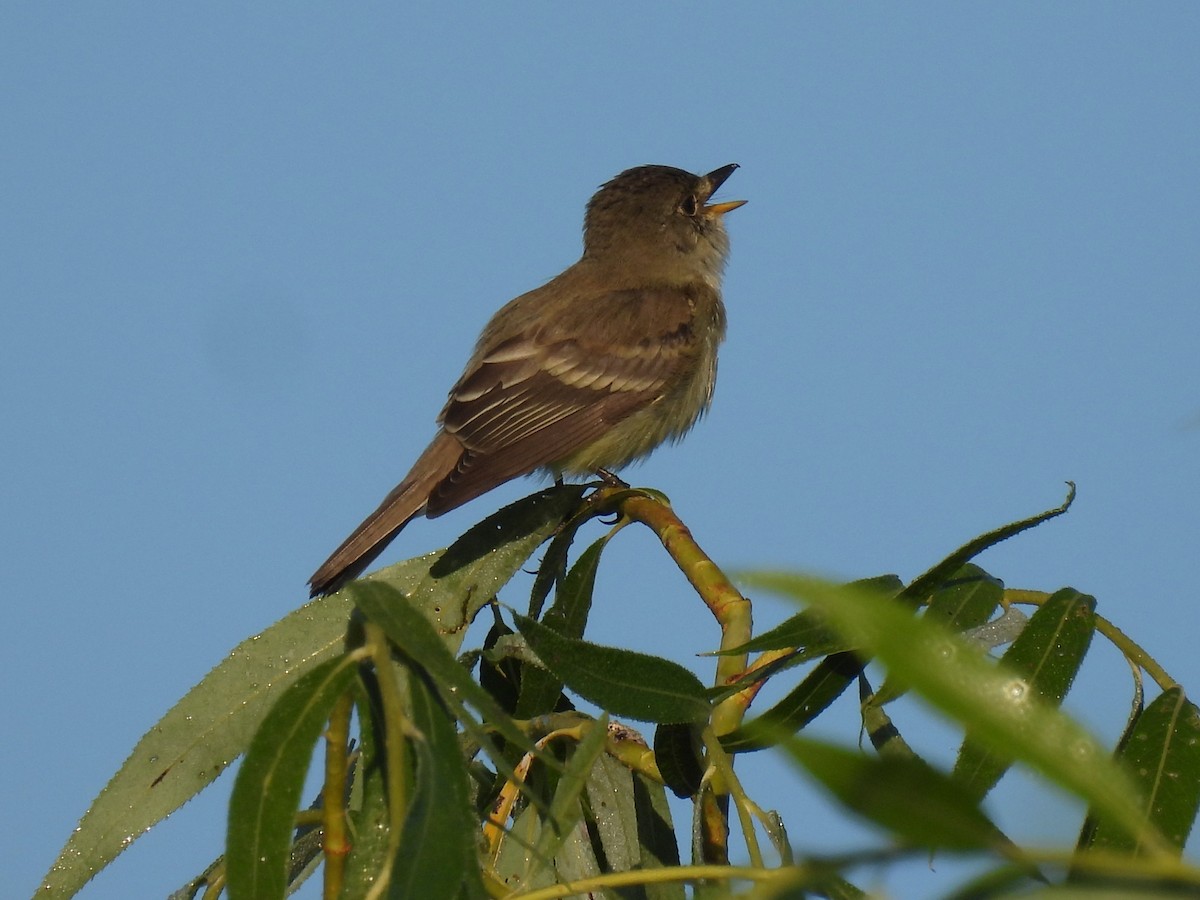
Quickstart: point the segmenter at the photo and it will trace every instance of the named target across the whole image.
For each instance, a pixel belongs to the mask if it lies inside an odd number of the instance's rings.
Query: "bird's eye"
[[[699,202],[695,194],[691,194],[684,198],[679,207],[680,211],[685,215],[689,217],[693,217],[697,214],[699,207]]]

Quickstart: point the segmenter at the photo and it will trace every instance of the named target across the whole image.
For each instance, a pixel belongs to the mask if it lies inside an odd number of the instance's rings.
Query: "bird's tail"
[[[463,447],[454,437],[442,432],[434,440],[417,461],[407,476],[331,555],[309,579],[312,597],[332,593],[361,574],[410,520],[423,512],[431,491],[455,469],[463,453]]]

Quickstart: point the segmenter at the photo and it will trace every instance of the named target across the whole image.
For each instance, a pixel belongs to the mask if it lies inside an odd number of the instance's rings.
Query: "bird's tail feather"
[[[312,597],[332,593],[361,574],[410,520],[423,512],[431,491],[456,468],[464,448],[455,438],[443,432],[438,435],[417,461],[407,476],[331,555],[309,579]]]

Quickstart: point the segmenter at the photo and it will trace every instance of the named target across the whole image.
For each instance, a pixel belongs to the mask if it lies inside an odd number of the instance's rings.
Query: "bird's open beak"
[[[737,168],[739,164],[730,164],[710,172],[705,176],[711,187],[709,196],[715,193]],[[718,216],[722,215],[745,204],[746,200],[736,200],[704,205],[704,212],[709,215]]]
[[[745,200],[735,200],[714,204],[709,204],[704,207],[704,213],[711,215],[722,215],[747,203]]]

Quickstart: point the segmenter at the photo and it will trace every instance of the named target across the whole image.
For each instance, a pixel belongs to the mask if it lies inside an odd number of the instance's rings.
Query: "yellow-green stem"
[[[717,736],[711,728],[706,728],[704,732],[704,741],[711,763],[728,786],[728,791],[738,815],[751,865],[762,868],[763,861],[747,796],[733,769],[733,760],[723,749]]]
[[[627,492],[619,504],[623,514],[651,529],[717,620],[722,632],[721,649],[726,650],[748,642],[752,635],[752,616],[750,603],[700,547],[687,527],[666,502],[643,492]],[[732,696],[717,706],[712,716],[712,725],[718,737],[728,733],[740,725],[745,707]],[[718,657],[715,683],[721,687],[736,681],[747,669],[748,657],[745,653]]]
[[[1095,614],[1096,630],[1110,641],[1130,662],[1143,670],[1165,691],[1179,684],[1152,656],[1114,624],[1102,616]],[[1006,589],[1004,593],[1005,602],[1042,606],[1051,595],[1044,592],[1027,590]]]
[[[353,692],[347,691],[338,698],[331,713],[326,735],[325,776],[322,794],[323,818],[322,849],[324,857],[323,895],[328,900],[336,900],[340,896],[344,879],[346,858],[350,848],[347,836],[344,802],[348,770],[349,729],[353,704]]]
[[[752,635],[752,610],[749,602],[696,542],[689,529],[676,515],[664,498],[647,491],[618,488],[601,488],[598,502],[603,506],[607,495],[623,515],[650,528],[716,619],[721,630],[721,650],[728,650],[749,642]],[[724,772],[718,772],[701,797],[700,812],[702,853],[706,862],[728,864],[728,832],[729,787]],[[726,698],[713,709],[710,726],[718,737],[733,732],[741,723],[747,705],[737,695]],[[748,666],[748,654],[742,653],[717,657],[715,684],[720,687],[731,684],[742,676]]]
[[[682,866],[649,870],[635,870],[606,874],[559,884],[527,892],[509,894],[515,899],[518,895],[521,900],[561,900],[569,897],[586,896],[610,889],[632,886],[685,882],[746,880],[756,882],[769,882],[779,879],[782,870],[710,865],[698,866]]]

